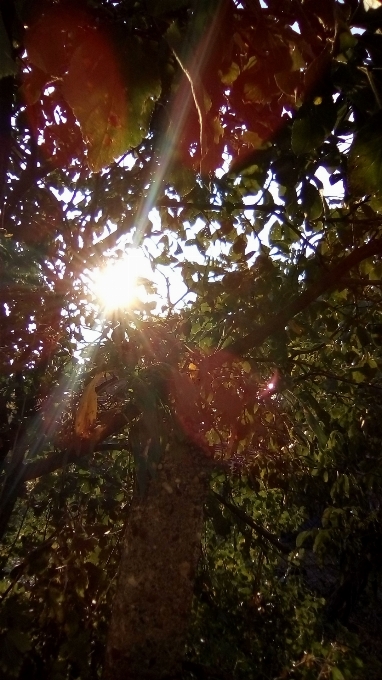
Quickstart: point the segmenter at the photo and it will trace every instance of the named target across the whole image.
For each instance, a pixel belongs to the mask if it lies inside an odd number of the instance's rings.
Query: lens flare
[[[99,302],[103,309],[111,311],[119,309],[125,309],[129,307],[138,294],[140,286],[138,282],[138,278],[140,274],[139,270],[142,265],[136,256],[130,254],[124,256],[121,260],[109,262],[105,267],[97,269],[92,272],[92,289]]]

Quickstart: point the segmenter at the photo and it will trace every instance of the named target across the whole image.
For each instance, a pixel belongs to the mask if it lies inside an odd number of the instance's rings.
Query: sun
[[[121,259],[111,261],[103,267],[94,269],[91,274],[91,287],[101,307],[106,311],[114,311],[128,308],[137,297],[141,286],[138,280],[142,272],[142,258],[135,254],[131,253],[123,254]]]

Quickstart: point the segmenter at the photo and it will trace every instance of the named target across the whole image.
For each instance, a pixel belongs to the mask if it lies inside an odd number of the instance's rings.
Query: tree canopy
[[[176,459],[168,465],[167,452],[177,450],[204,515],[201,558],[195,572],[185,560],[182,567],[194,593],[192,612],[182,614],[187,635],[181,678],[332,678],[380,678],[381,668],[381,442],[382,64],[382,10],[378,2],[291,0],[120,0],[11,0],[0,7],[0,448],[1,470],[0,519],[0,667],[3,678],[68,680],[101,678],[109,620],[119,596],[116,577],[121,557],[125,522],[131,543],[146,539],[133,523],[158,479],[179,514],[179,525],[157,529],[162,543],[182,527],[198,532],[191,520],[180,520],[188,497]],[[146,253],[153,279],[140,278],[147,294],[111,314],[102,309],[89,282],[95,269],[134,250]],[[141,679],[170,677],[143,668]],[[183,299],[176,302],[176,288],[181,282]],[[156,295],[164,280],[168,295]],[[145,543],[153,542],[151,523]]]

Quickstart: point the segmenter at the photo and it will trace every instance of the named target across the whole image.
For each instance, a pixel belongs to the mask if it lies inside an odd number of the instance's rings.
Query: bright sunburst
[[[134,254],[128,253],[117,261],[114,260],[103,267],[93,270],[91,277],[92,283],[91,287],[99,302],[103,309],[110,311],[128,308],[137,296],[140,287],[138,279],[142,274],[142,258]]]

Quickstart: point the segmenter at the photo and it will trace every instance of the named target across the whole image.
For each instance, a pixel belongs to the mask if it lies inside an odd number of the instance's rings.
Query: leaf
[[[359,195],[363,195],[373,193],[380,193],[382,184],[382,112],[377,112],[360,131],[356,136],[352,144],[349,154],[349,182],[352,190]]]
[[[356,333],[358,339],[363,349],[365,347],[371,344],[371,338],[369,334],[366,329],[362,326],[357,326]]]
[[[255,149],[257,149],[261,147],[263,143],[263,139],[255,132],[248,130],[247,130],[242,133],[241,138],[242,142]],[[247,169],[247,174],[249,174],[248,170]],[[257,166],[253,167],[257,168]]]
[[[314,122],[308,117],[304,118],[296,119],[293,124],[292,131],[292,148],[295,154],[298,155],[303,153],[307,153],[315,149],[317,145],[314,140]]]
[[[283,93],[289,96],[296,96],[296,93],[301,86],[301,73],[298,71],[285,70],[275,74],[275,80],[278,86]]]
[[[228,70],[223,72],[220,77],[223,84],[227,85],[231,85],[235,82],[238,77],[240,73],[240,66],[234,60],[229,66]]]
[[[363,3],[365,11],[369,11],[371,9],[379,9],[381,6],[381,0],[363,0]]]
[[[32,647],[31,642],[27,634],[24,633],[19,630],[11,630],[8,634],[8,639],[12,641],[13,644],[20,653],[24,654],[28,651],[30,651]]]
[[[44,87],[47,81],[47,74],[36,66],[34,66],[30,72],[23,73],[23,80],[21,88],[21,93],[27,105],[32,105],[39,101]]]
[[[3,21],[1,14],[0,15],[0,79],[8,76],[12,76],[16,75],[17,71],[17,67],[15,62],[12,56],[12,47],[6,30]]]
[[[252,372],[252,368],[251,364],[247,361],[243,361],[241,364],[241,366],[245,373],[249,373],[248,374]]]
[[[47,74],[60,78],[64,76],[67,70],[70,58],[75,48],[91,30],[89,23],[89,15],[81,8],[63,6],[67,3],[53,4],[50,8],[47,7],[38,20],[33,22],[26,32],[24,41],[24,45],[29,61]]]
[[[307,423],[317,438],[319,446],[321,449],[325,448],[328,439],[317,418],[305,405],[304,409],[306,414]]]
[[[323,212],[323,203],[321,195],[317,188],[313,184],[308,182],[309,183],[304,183],[301,192],[302,205],[306,216],[308,220],[315,220],[321,217]]]
[[[322,516],[322,524],[323,528],[329,527],[331,525],[335,527],[339,525],[339,521],[344,514],[344,510],[341,508],[336,508],[331,506],[326,508]]]
[[[332,667],[331,672],[331,674],[332,680],[345,680],[343,673],[337,668],[339,667]]]
[[[366,378],[366,376],[360,371],[354,370],[356,371],[352,371],[351,375],[354,382],[359,383],[365,382]]]
[[[335,125],[336,119],[336,109],[332,102],[323,101],[317,105],[312,105],[303,117],[296,118],[292,127],[292,136],[291,141],[292,145],[292,149],[296,155],[304,154],[314,152],[327,138]]]
[[[95,34],[88,37],[76,50],[71,60],[68,72],[63,81],[63,94],[73,111],[80,124],[82,134],[89,150],[88,162],[90,167],[96,172],[125,150],[125,130],[127,126],[127,107],[125,86],[120,76],[111,50],[106,48],[100,35]]]
[[[235,255],[243,255],[245,251],[247,243],[246,237],[243,235],[239,235],[235,240],[232,246],[232,250]]]
[[[145,55],[138,39],[133,37],[121,41],[120,36],[114,36],[114,40],[106,41],[99,30],[87,36],[74,52],[66,75],[63,80],[62,92],[80,124],[82,134],[88,148],[88,165],[95,172],[108,165],[115,159],[139,144],[147,132],[154,103],[160,92],[160,85],[153,55],[147,50]]]
[[[75,418],[75,433],[82,439],[87,439],[90,437],[97,419],[97,393],[96,388],[100,386],[103,382],[109,381],[113,374],[103,372],[97,374],[90,382],[85,389],[81,397]]]
[[[182,197],[188,194],[195,187],[195,176],[191,169],[185,166],[181,161],[175,157],[171,164],[168,175],[169,180],[178,194]]]
[[[305,87],[308,93],[317,88],[317,85],[321,84],[331,60],[331,53],[332,47],[329,41],[322,51],[308,66],[305,72],[304,80],[305,82]]]
[[[330,531],[327,529],[318,529],[316,534],[313,546],[313,552],[319,552],[323,547],[330,537]]]
[[[268,237],[271,244],[277,246],[279,242],[283,239],[283,232],[281,223],[277,221],[275,221],[270,228]]]
[[[307,538],[312,536],[312,530],[306,530],[299,533],[296,539],[296,547],[299,548],[301,547]]]

